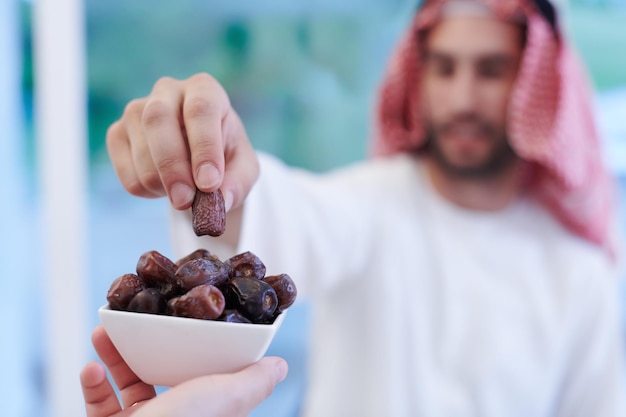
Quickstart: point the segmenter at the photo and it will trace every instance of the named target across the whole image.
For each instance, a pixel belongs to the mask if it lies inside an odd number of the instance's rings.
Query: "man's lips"
[[[441,137],[460,140],[476,140],[487,139],[491,136],[489,127],[482,123],[474,121],[456,121],[444,125],[438,130]]]

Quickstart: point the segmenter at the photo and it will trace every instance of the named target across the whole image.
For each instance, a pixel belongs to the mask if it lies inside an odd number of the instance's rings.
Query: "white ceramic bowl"
[[[173,386],[192,378],[203,375],[238,371],[244,367],[261,359],[266,352],[274,336],[284,320],[286,311],[279,315],[273,324],[255,324],[233,323],[112,310],[105,304],[98,312],[102,324],[113,343],[123,358],[138,377],[148,384],[163,386]]]

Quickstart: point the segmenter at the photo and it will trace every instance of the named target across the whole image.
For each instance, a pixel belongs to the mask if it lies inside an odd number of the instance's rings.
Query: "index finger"
[[[201,73],[190,77],[185,87],[182,115],[188,142],[193,175],[197,187],[203,191],[212,191],[218,188],[222,181],[224,172],[224,140],[222,128],[223,122],[230,108],[230,102],[228,96],[221,86],[214,78],[207,74]]]
[[[148,150],[151,166],[155,167],[161,182],[174,208],[179,209],[187,209],[191,204],[196,191],[190,164],[188,146],[181,116],[184,90],[183,82],[166,77],[163,77],[156,82],[145,104],[139,126],[135,126],[132,130],[141,132],[145,142],[144,149]],[[136,151],[142,156],[146,156],[144,152]],[[138,123],[132,117],[129,122]]]

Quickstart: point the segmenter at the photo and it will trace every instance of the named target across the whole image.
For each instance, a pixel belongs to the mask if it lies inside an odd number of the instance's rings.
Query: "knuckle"
[[[174,158],[165,158],[156,162],[156,165],[159,172],[165,173],[170,172],[174,170],[178,164],[178,161]]]
[[[158,78],[154,85],[154,89],[166,88],[173,84],[180,82],[172,77],[167,76],[163,76],[159,78]]]
[[[123,136],[121,135],[123,128],[122,122],[118,120],[113,123],[107,128],[105,140],[106,144],[109,149],[116,146],[122,141]]]
[[[139,181],[143,188],[155,192],[159,192],[163,189],[160,176],[158,172],[152,171],[146,171],[139,174]]]
[[[188,79],[188,83],[192,85],[200,85],[209,87],[210,90],[216,93],[216,97],[218,100],[227,104],[230,106],[230,103],[228,95],[219,81],[209,74],[205,72],[201,72],[193,75]]]
[[[199,72],[189,77],[189,81],[195,83],[195,82],[213,84],[218,84],[217,80],[212,76],[209,74],[205,72]]]
[[[204,97],[194,97],[189,99],[185,104],[184,113],[184,117],[187,119],[200,118],[213,116],[219,114],[219,107],[214,103],[210,100]]]
[[[203,162],[213,162],[217,166],[216,158],[222,151],[222,144],[215,141],[205,137],[205,140],[198,141],[193,148],[193,157],[194,163],[199,164]]]
[[[162,100],[152,100],[146,104],[142,116],[142,125],[146,127],[150,127],[162,125],[168,118],[175,117],[175,110],[169,104]]]
[[[146,103],[146,100],[142,98],[137,98],[128,102],[125,107],[123,113],[124,118],[132,117],[143,114],[142,113]]]
[[[127,192],[133,196],[142,197],[147,194],[146,189],[139,179],[135,178],[133,179],[128,179],[125,181],[123,181],[123,185]]]

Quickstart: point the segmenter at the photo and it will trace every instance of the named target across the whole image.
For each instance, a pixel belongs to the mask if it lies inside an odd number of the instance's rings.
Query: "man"
[[[558,29],[554,10],[546,1],[431,1],[421,7],[395,53],[381,89],[374,152],[378,158],[319,176],[287,167],[268,155],[255,154],[224,90],[205,73],[183,80],[161,79],[148,97],[130,103],[122,119],[111,127],[107,139],[111,157],[120,181],[131,194],[146,197],[168,196],[173,206],[172,234],[177,257],[200,247],[236,252],[249,249],[264,260],[269,270],[288,272],[298,284],[299,295],[313,299],[309,392],[303,408],[304,416],[626,416],[617,273],[618,247],[610,232],[613,205],[609,177],[603,168],[579,68]],[[230,215],[222,242],[194,236],[189,211],[196,187],[206,191],[222,188]]]

